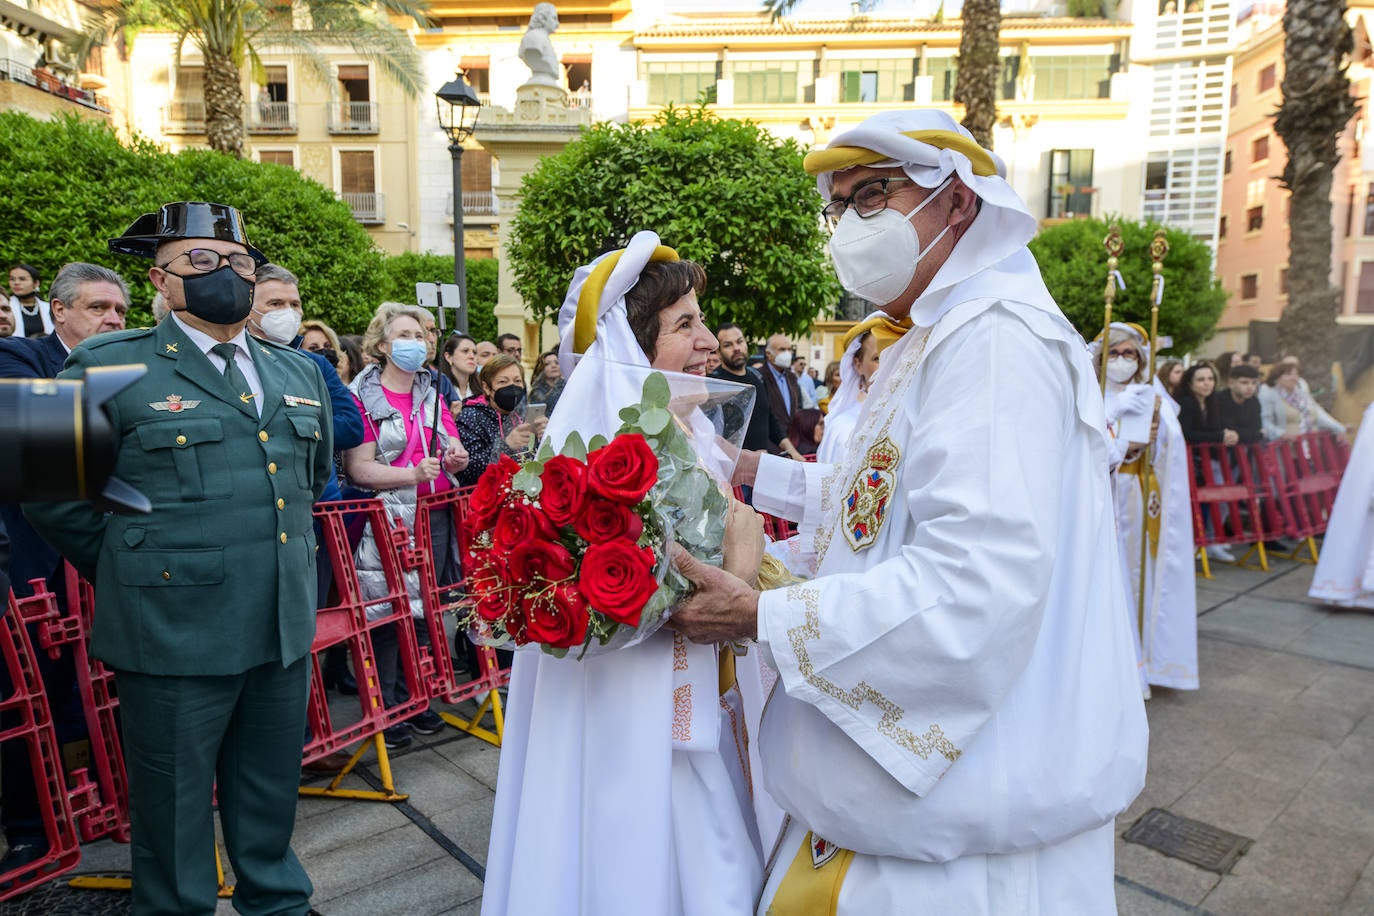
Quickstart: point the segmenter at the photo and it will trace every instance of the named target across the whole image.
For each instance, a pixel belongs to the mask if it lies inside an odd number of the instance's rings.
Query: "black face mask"
[[[232,325],[245,320],[251,311],[252,303],[253,284],[233,271],[227,264],[209,273],[182,276],[186,309],[189,313],[210,323],[221,325]]]
[[[339,359],[337,351],[331,347],[325,347],[316,352],[327,360],[333,367],[337,369],[339,363]]]
[[[516,409],[524,398],[525,390],[523,386],[518,384],[513,384],[496,389],[493,395],[493,400],[496,406],[502,411],[508,413]]]

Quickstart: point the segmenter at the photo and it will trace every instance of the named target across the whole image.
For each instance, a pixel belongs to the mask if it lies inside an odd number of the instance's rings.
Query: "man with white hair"
[[[1116,545],[1102,397],[1082,340],[1054,303],[1026,246],[1037,224],[1005,179],[1005,166],[943,112],[911,110],[876,115],[806,157],[833,230],[830,250],[843,286],[881,308],[901,337],[884,352],[847,450],[836,464],[807,464],[754,455],[740,463],[761,510],[798,520],[800,533],[783,550],[788,565],[810,581],[764,592],[680,554],[679,566],[697,584],[696,594],[676,611],[671,623],[694,640],[755,638],[781,675],[758,734],[765,788],[790,816],[772,856],[759,914],[871,913],[1113,914],[1113,820],[1139,793],[1145,777],[1147,733]]]

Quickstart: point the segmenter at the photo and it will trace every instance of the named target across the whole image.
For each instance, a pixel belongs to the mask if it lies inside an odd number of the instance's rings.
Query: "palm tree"
[[[1000,30],[1000,0],[964,0],[961,16],[962,28],[954,100],[965,105],[965,115],[962,122],[982,147],[992,149],[992,130],[996,120],[996,107],[1001,69],[999,36]],[[763,8],[774,21],[791,12],[800,0],[764,0]],[[879,0],[858,0],[854,7],[856,12],[866,12],[878,5]],[[942,0],[935,20],[943,21],[944,4]]]
[[[241,158],[244,138],[243,67],[250,65],[255,76],[264,72],[260,54],[269,50],[284,50],[302,58],[316,75],[327,81],[331,71],[322,50],[331,46],[345,46],[373,62],[412,96],[418,92],[423,80],[418,52],[406,32],[391,23],[388,16],[405,16],[424,26],[428,22],[424,0],[178,0],[118,0],[89,22],[79,55],[121,31],[129,41],[141,30],[169,30],[177,35],[178,65],[182,48],[188,40],[201,52],[204,62],[204,95],[207,139],[211,148]]]
[[[961,16],[962,23],[957,76],[954,99],[964,105],[965,113],[962,124],[983,148],[992,149],[1001,68],[999,35],[1000,31],[1000,0],[964,0]]]
[[[1291,193],[1290,216],[1289,301],[1280,318],[1278,330],[1280,348],[1325,374],[1336,356],[1339,291],[1331,286],[1332,242],[1330,197],[1333,171],[1340,158],[1338,140],[1356,109],[1346,71],[1353,44],[1352,32],[1345,19],[1345,0],[1289,0],[1283,18],[1285,37],[1282,101],[1274,125],[1286,148],[1287,157],[1281,179]]]

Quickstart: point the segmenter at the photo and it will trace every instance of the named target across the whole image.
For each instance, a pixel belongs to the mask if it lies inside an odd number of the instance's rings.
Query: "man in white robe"
[[[1136,634],[1142,685],[1146,698],[1152,685],[1192,691],[1198,688],[1196,592],[1188,451],[1178,420],[1179,404],[1145,379],[1148,374],[1148,347],[1144,330],[1136,325],[1114,322],[1111,329],[1105,400],[1119,540],[1127,597],[1128,617]],[[1146,493],[1144,438],[1150,438],[1156,410],[1158,419],[1149,450],[1151,475]],[[1142,537],[1147,530],[1150,536],[1144,557],[1144,614],[1140,613]],[[1089,348],[1094,365],[1100,365],[1100,338]]]
[[[874,116],[806,158],[831,215],[843,210],[830,245],[841,282],[913,329],[885,352],[846,456],[837,466],[757,460],[756,505],[801,524],[787,556],[793,569],[815,574],[809,582],[763,593],[679,554],[678,561],[699,589],[670,622],[693,639],[754,637],[780,673],[759,734],[766,787],[790,818],[772,855],[758,914],[1114,914],[1113,821],[1143,787],[1148,740],[1115,535],[1102,398],[1082,340],[1055,306],[1025,245],[1037,225],[1005,180],[1005,166],[941,111],[900,111]]]
[[[1309,596],[1334,605],[1374,609],[1374,404],[1365,413],[1332,509]]]

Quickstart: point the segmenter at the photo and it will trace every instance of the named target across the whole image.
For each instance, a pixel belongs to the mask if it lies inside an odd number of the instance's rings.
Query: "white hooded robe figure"
[[[1334,605],[1374,609],[1374,404],[1365,412],[1329,518],[1309,596]]]
[[[1137,349],[1137,370],[1126,383],[1108,379],[1104,395],[1111,455],[1118,538],[1126,592],[1128,618],[1137,638],[1141,677],[1146,697],[1150,685],[1191,691],[1199,686],[1197,663],[1197,619],[1193,529],[1189,483],[1190,461],[1178,418],[1179,404],[1153,384],[1133,381],[1148,372],[1148,348],[1142,328],[1124,323],[1112,323],[1111,348],[1128,342]],[[1147,495],[1142,474],[1143,450],[1132,450],[1123,430],[1136,426],[1147,430],[1157,403],[1160,423],[1149,454],[1154,484]],[[1139,610],[1142,537],[1147,509],[1151,515],[1150,539],[1145,558],[1144,617]],[[1094,365],[1100,365],[1100,339],[1089,348]]]
[[[736,658],[737,687],[721,693],[717,646],[693,644],[664,628],[637,645],[576,658],[575,652],[562,659],[530,649],[516,651],[506,715],[482,909],[484,916],[743,916],[752,912],[762,882],[763,843],[772,843],[782,816],[760,785],[755,735],[764,699],[758,652]],[[620,426],[619,409],[639,402],[640,390],[604,366],[650,366],[627,320],[625,297],[649,261],[678,259],[652,232],[639,232],[626,247],[578,269],[559,315],[560,361],[567,383],[545,437],[557,451],[573,430],[586,442],[598,434],[611,438]],[[580,362],[576,345],[579,315],[596,333]]]
[[[815,575],[809,582],[758,595],[758,643],[780,672],[760,732],[766,787],[790,818],[771,859],[759,916],[822,913],[855,916],[912,911],[956,914],[1114,914],[1114,818],[1144,786],[1148,738],[1115,533],[1102,397],[1081,338],[1055,305],[1026,246],[1037,223],[1004,179],[1005,167],[943,112],[908,110],[875,115],[806,158],[824,200],[831,200],[831,173],[853,167],[898,168],[929,193],[939,215],[952,209],[948,183],[955,174],[982,204],[908,311],[915,327],[885,351],[844,458],[833,466],[760,458],[753,498],[761,510],[800,522],[782,554],[790,569]],[[901,301],[915,266],[893,256],[905,207],[893,218],[872,220],[846,212],[830,245],[845,287],[879,304]],[[928,228],[912,258],[934,249],[940,236]]]

